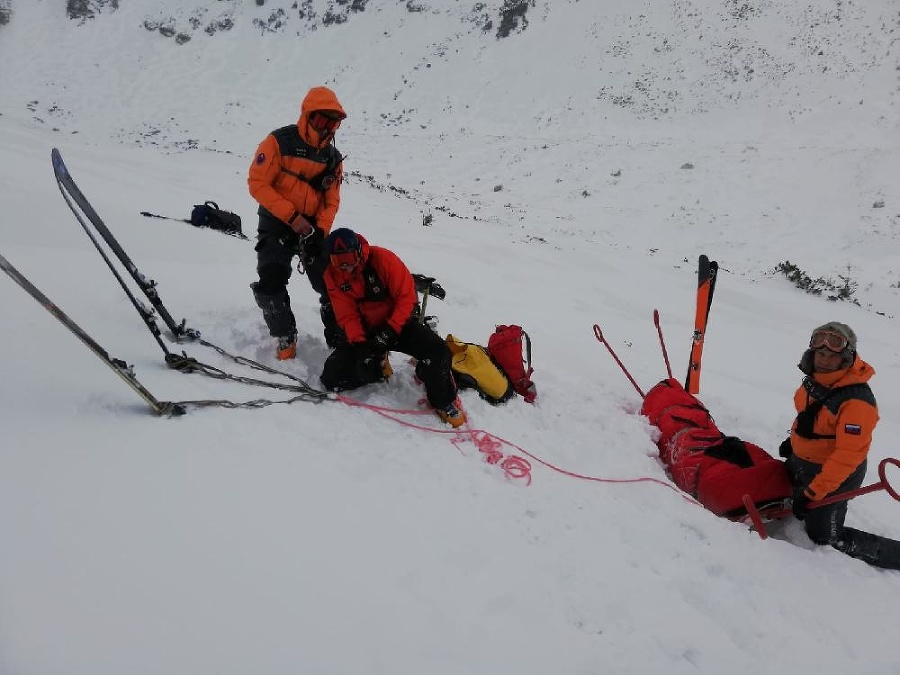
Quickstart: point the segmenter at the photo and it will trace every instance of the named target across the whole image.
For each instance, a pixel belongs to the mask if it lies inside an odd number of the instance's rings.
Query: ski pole
[[[673,378],[672,372],[662,331],[661,329],[658,310],[654,309],[653,318],[658,334],[663,356],[669,379]]]
[[[886,474],[887,466],[889,465],[900,468],[900,460],[893,458],[885,458],[879,463],[878,468],[879,481],[875,483],[852,490],[837,493],[809,503],[807,508],[812,509],[849,500],[862,495],[878,491],[884,490],[895,500],[900,501],[900,492],[890,484]],[[744,505],[761,538],[765,539],[767,535],[759,513],[748,494],[743,496]],[[782,518],[792,514],[792,509],[785,509],[766,515],[772,519]]]
[[[641,397],[643,399],[645,394],[619,358],[616,354],[611,345],[605,339],[598,324],[594,324],[593,329],[596,339],[606,347],[610,354]]]
[[[152,218],[163,219],[192,224],[192,222],[188,219],[179,218],[163,215],[153,213],[146,211],[141,211],[139,215]]]

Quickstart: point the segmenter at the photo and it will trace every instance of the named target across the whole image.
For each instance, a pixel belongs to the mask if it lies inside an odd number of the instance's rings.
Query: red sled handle
[[[642,399],[645,398],[645,394],[641,389],[639,385],[620,359],[610,344],[605,338],[599,325],[594,323],[593,328],[594,335],[597,340],[606,347],[611,356],[623,372]]]
[[[806,508],[812,509],[848,500],[869,493],[884,490],[895,500],[900,501],[900,492],[890,484],[886,474],[888,464],[900,469],[900,460],[893,458],[885,458],[879,463],[878,468],[879,481],[867,486],[831,495],[820,500],[810,502]],[[757,532],[762,539],[766,539],[768,535],[761,515],[749,495],[744,494],[743,501],[749,517]],[[784,509],[775,513],[767,514],[767,518],[774,519],[782,518],[792,514],[792,509]]]

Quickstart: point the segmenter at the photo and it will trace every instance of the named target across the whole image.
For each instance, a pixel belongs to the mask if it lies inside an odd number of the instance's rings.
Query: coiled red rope
[[[396,409],[364,403],[343,395],[337,395],[337,400],[349,406],[365,408],[409,428],[452,436],[451,441],[461,453],[460,444],[471,441],[484,456],[486,463],[499,466],[510,479],[524,479],[529,486],[532,482],[531,463],[526,459],[515,454],[505,455],[501,449],[505,446],[511,448],[546,468],[569,477],[592,482],[620,484],[648,482],[658,484],[672,490],[692,503],[698,503],[669,482],[657,478],[646,476],[631,478],[605,478],[581,474],[561,468],[529,452],[517,444],[484,430],[468,428],[468,422],[458,429],[438,429],[410,422],[398,416],[403,415],[434,415],[432,410],[424,410]]]

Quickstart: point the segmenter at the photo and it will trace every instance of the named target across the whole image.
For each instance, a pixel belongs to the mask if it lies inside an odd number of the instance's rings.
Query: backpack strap
[[[860,400],[875,406],[876,402],[870,387],[867,383],[858,383],[829,389],[814,381],[811,377],[807,376],[802,384],[812,402],[808,404],[806,408],[797,415],[795,431],[800,437],[812,440],[837,438],[834,434],[819,434],[814,431],[815,420],[822,408],[826,407],[835,416],[842,404],[849,400],[854,399]]]
[[[530,377],[533,372],[532,363],[532,353],[531,342],[530,337],[524,329],[521,330],[525,343],[526,369],[526,377]]]
[[[367,262],[362,273],[364,284],[364,301],[376,301],[383,300],[389,297],[388,290],[368,261]]]
[[[308,177],[281,167],[282,172],[310,185],[316,191],[325,191],[333,184],[337,176],[337,169],[345,158],[332,143],[320,150],[315,148],[301,138],[297,125],[293,124],[274,130],[271,134],[277,141],[281,155],[286,156],[304,158],[323,165],[323,170],[313,176]]]

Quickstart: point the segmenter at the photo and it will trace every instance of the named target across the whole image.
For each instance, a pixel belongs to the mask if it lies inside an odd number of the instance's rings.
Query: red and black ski
[[[706,255],[700,255],[698,267],[698,286],[696,304],[695,326],[693,334],[688,370],[685,383],[685,389],[690,393],[695,395],[699,393],[700,387],[700,378],[703,346],[709,313],[713,298],[718,269],[717,261],[710,261]]]

